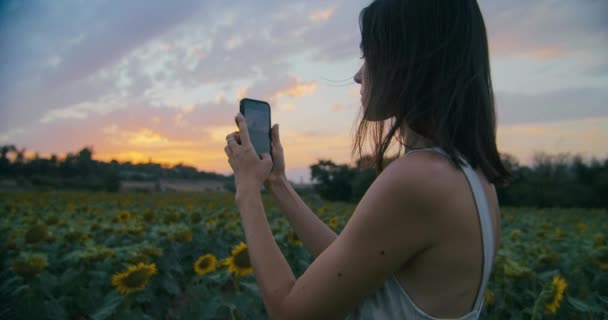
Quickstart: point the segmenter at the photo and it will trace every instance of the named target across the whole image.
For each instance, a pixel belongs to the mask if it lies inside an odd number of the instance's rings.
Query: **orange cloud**
[[[557,58],[563,55],[564,51],[560,49],[555,47],[548,47],[546,48],[540,48],[535,50],[528,53],[528,57],[529,56],[541,59],[546,59]]]
[[[290,103],[287,103],[283,104],[279,106],[280,110],[291,110],[295,109],[295,105]]]
[[[180,111],[176,114],[175,120],[175,124],[180,127],[186,127],[188,123],[184,119],[185,116],[193,112],[195,106],[191,105],[187,105],[183,107],[182,107]]]
[[[198,58],[200,60],[204,59],[205,57],[205,56],[201,49],[200,49],[196,47],[191,49],[192,54]]]
[[[247,96],[247,95],[249,88],[250,87],[246,86],[237,90],[237,99],[240,100]]]
[[[563,121],[541,124],[526,124],[506,126],[499,126],[498,129],[497,141],[501,151],[515,155],[519,160],[525,163],[530,162],[535,152],[540,152],[557,153],[568,152],[591,156],[595,156],[604,157],[608,156],[608,150],[605,143],[608,139],[608,118],[591,119],[567,121]]]
[[[161,135],[147,128],[142,128],[138,132],[132,133],[126,143],[133,145],[153,145],[168,144],[169,140]]]
[[[233,125],[219,126],[213,126],[205,128],[203,130],[208,137],[209,137],[211,142],[220,142],[225,143],[226,141],[226,136],[231,133],[239,130],[233,122]]]
[[[334,112],[338,112],[343,110],[347,108],[346,107],[345,105],[341,103],[339,103],[335,104],[332,108],[333,113]]]
[[[489,40],[490,50],[494,55],[501,56],[509,56],[534,59],[552,59],[561,57],[570,53],[572,53],[572,49],[567,49],[556,46],[540,46],[524,38],[522,39],[521,35],[508,33],[506,34],[500,34],[495,37],[490,37]]]
[[[334,13],[335,9],[336,8],[325,8],[327,9],[323,9],[312,12],[309,16],[309,20],[313,21],[314,22],[325,21],[332,17]]]
[[[159,133],[149,128],[141,128],[135,131],[122,130],[115,124],[102,128],[102,132],[108,137],[107,141],[111,144],[116,146],[143,147],[151,148],[166,147],[183,147],[190,146],[193,144],[188,141],[173,141]]]
[[[278,98],[282,97],[287,96],[291,98],[295,98],[303,96],[309,94],[313,94],[317,89],[317,85],[316,81],[300,82],[295,78],[295,83],[293,86],[287,87],[278,91],[274,94],[273,98]]]
[[[217,151],[213,152],[206,152],[194,149],[169,149],[151,152],[147,151],[120,151],[99,153],[94,156],[95,160],[110,161],[114,159],[121,162],[129,161],[135,163],[147,163],[149,160],[156,163],[161,163],[166,166],[175,165],[181,163],[196,167],[200,170],[207,171],[214,171],[219,172],[215,168],[222,167],[226,160],[226,156],[222,148],[221,152]]]

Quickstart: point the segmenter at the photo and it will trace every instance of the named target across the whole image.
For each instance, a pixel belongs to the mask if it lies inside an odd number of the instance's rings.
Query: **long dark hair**
[[[501,161],[496,144],[496,123],[486,30],[481,12],[476,0],[375,0],[360,12],[361,49],[367,68],[367,108],[361,108],[364,114],[357,130],[352,156],[358,151],[360,156],[368,125],[373,122],[366,119],[368,114],[381,114],[394,120],[387,135],[383,137],[384,121],[375,121],[374,159],[376,172],[380,173],[384,168],[384,155],[404,120],[409,129],[429,139],[448,153],[454,165],[463,163],[457,155],[463,156],[474,168],[480,167],[491,183],[504,185],[509,182],[511,175]],[[399,137],[399,154],[404,143]]]

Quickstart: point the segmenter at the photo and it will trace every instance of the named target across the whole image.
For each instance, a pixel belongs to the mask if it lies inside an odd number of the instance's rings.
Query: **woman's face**
[[[391,117],[391,115],[385,113],[383,114],[377,112],[387,112],[380,110],[369,110],[369,114],[367,111],[369,104],[369,95],[370,83],[367,70],[367,64],[364,62],[361,67],[358,71],[354,76],[354,81],[361,85],[360,91],[361,97],[361,103],[364,110],[366,114],[365,118],[369,121],[382,121],[387,119]]]
[[[364,62],[361,67],[358,71],[354,76],[354,81],[359,84],[361,85],[360,91],[361,97],[361,102],[364,108],[367,108],[366,104],[367,90],[367,78],[366,63]]]

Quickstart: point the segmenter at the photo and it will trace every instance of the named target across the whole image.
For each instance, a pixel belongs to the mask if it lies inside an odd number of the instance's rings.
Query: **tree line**
[[[505,165],[513,175],[513,180],[508,186],[496,188],[500,206],[553,207],[608,208],[608,159],[602,160],[595,159],[584,160],[582,156],[565,153],[556,154],[536,153],[530,165],[523,165],[513,155],[503,153],[501,157]],[[371,156],[365,156],[358,160],[354,167],[344,164],[337,164],[329,160],[320,160],[315,164],[310,166],[313,188],[323,199],[358,203],[377,176]],[[386,158],[385,164],[389,164],[398,157]]]
[[[10,145],[0,146],[0,178],[14,179],[18,185],[44,188],[89,190],[94,191],[118,191],[122,180],[155,181],[166,179],[215,180],[224,182],[226,189],[234,192],[234,175],[227,176],[211,172],[200,171],[193,167],[181,164],[169,166],[151,162],[143,163],[119,162],[115,160],[108,162],[93,160],[93,147],[85,147],[74,153],[69,153],[61,158],[53,154],[47,158],[41,157],[37,154],[30,158],[26,158],[26,149]],[[600,160],[596,159],[584,160],[582,156],[565,153],[555,154],[537,153],[529,165],[521,164],[513,155],[501,154],[502,161],[513,175],[513,181],[507,187],[497,187],[498,198],[501,206],[608,208],[608,159]],[[325,200],[358,203],[377,176],[371,155],[366,155],[357,160],[354,167],[344,164],[337,164],[330,160],[321,160],[310,166],[311,171],[312,191]],[[394,156],[384,160],[387,165],[398,157]]]
[[[75,153],[69,153],[61,159],[54,153],[47,158],[41,157],[36,153],[30,160],[26,158],[26,148],[18,148],[13,145],[5,145],[0,148],[0,177],[15,179],[18,185],[44,188],[73,189],[97,191],[119,191],[121,180],[150,181],[158,181],[158,179],[187,179],[228,180],[224,175],[200,171],[193,167],[181,164],[166,166],[151,161],[144,163],[119,162],[115,160],[108,162],[93,160],[93,147],[85,147]]]

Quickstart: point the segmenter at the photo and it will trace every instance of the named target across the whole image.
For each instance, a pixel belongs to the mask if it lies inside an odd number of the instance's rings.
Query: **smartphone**
[[[243,98],[240,102],[240,113],[244,115],[247,125],[250,139],[255,150],[259,157],[262,153],[268,153],[272,158],[272,142],[270,105],[264,101],[247,98]]]

